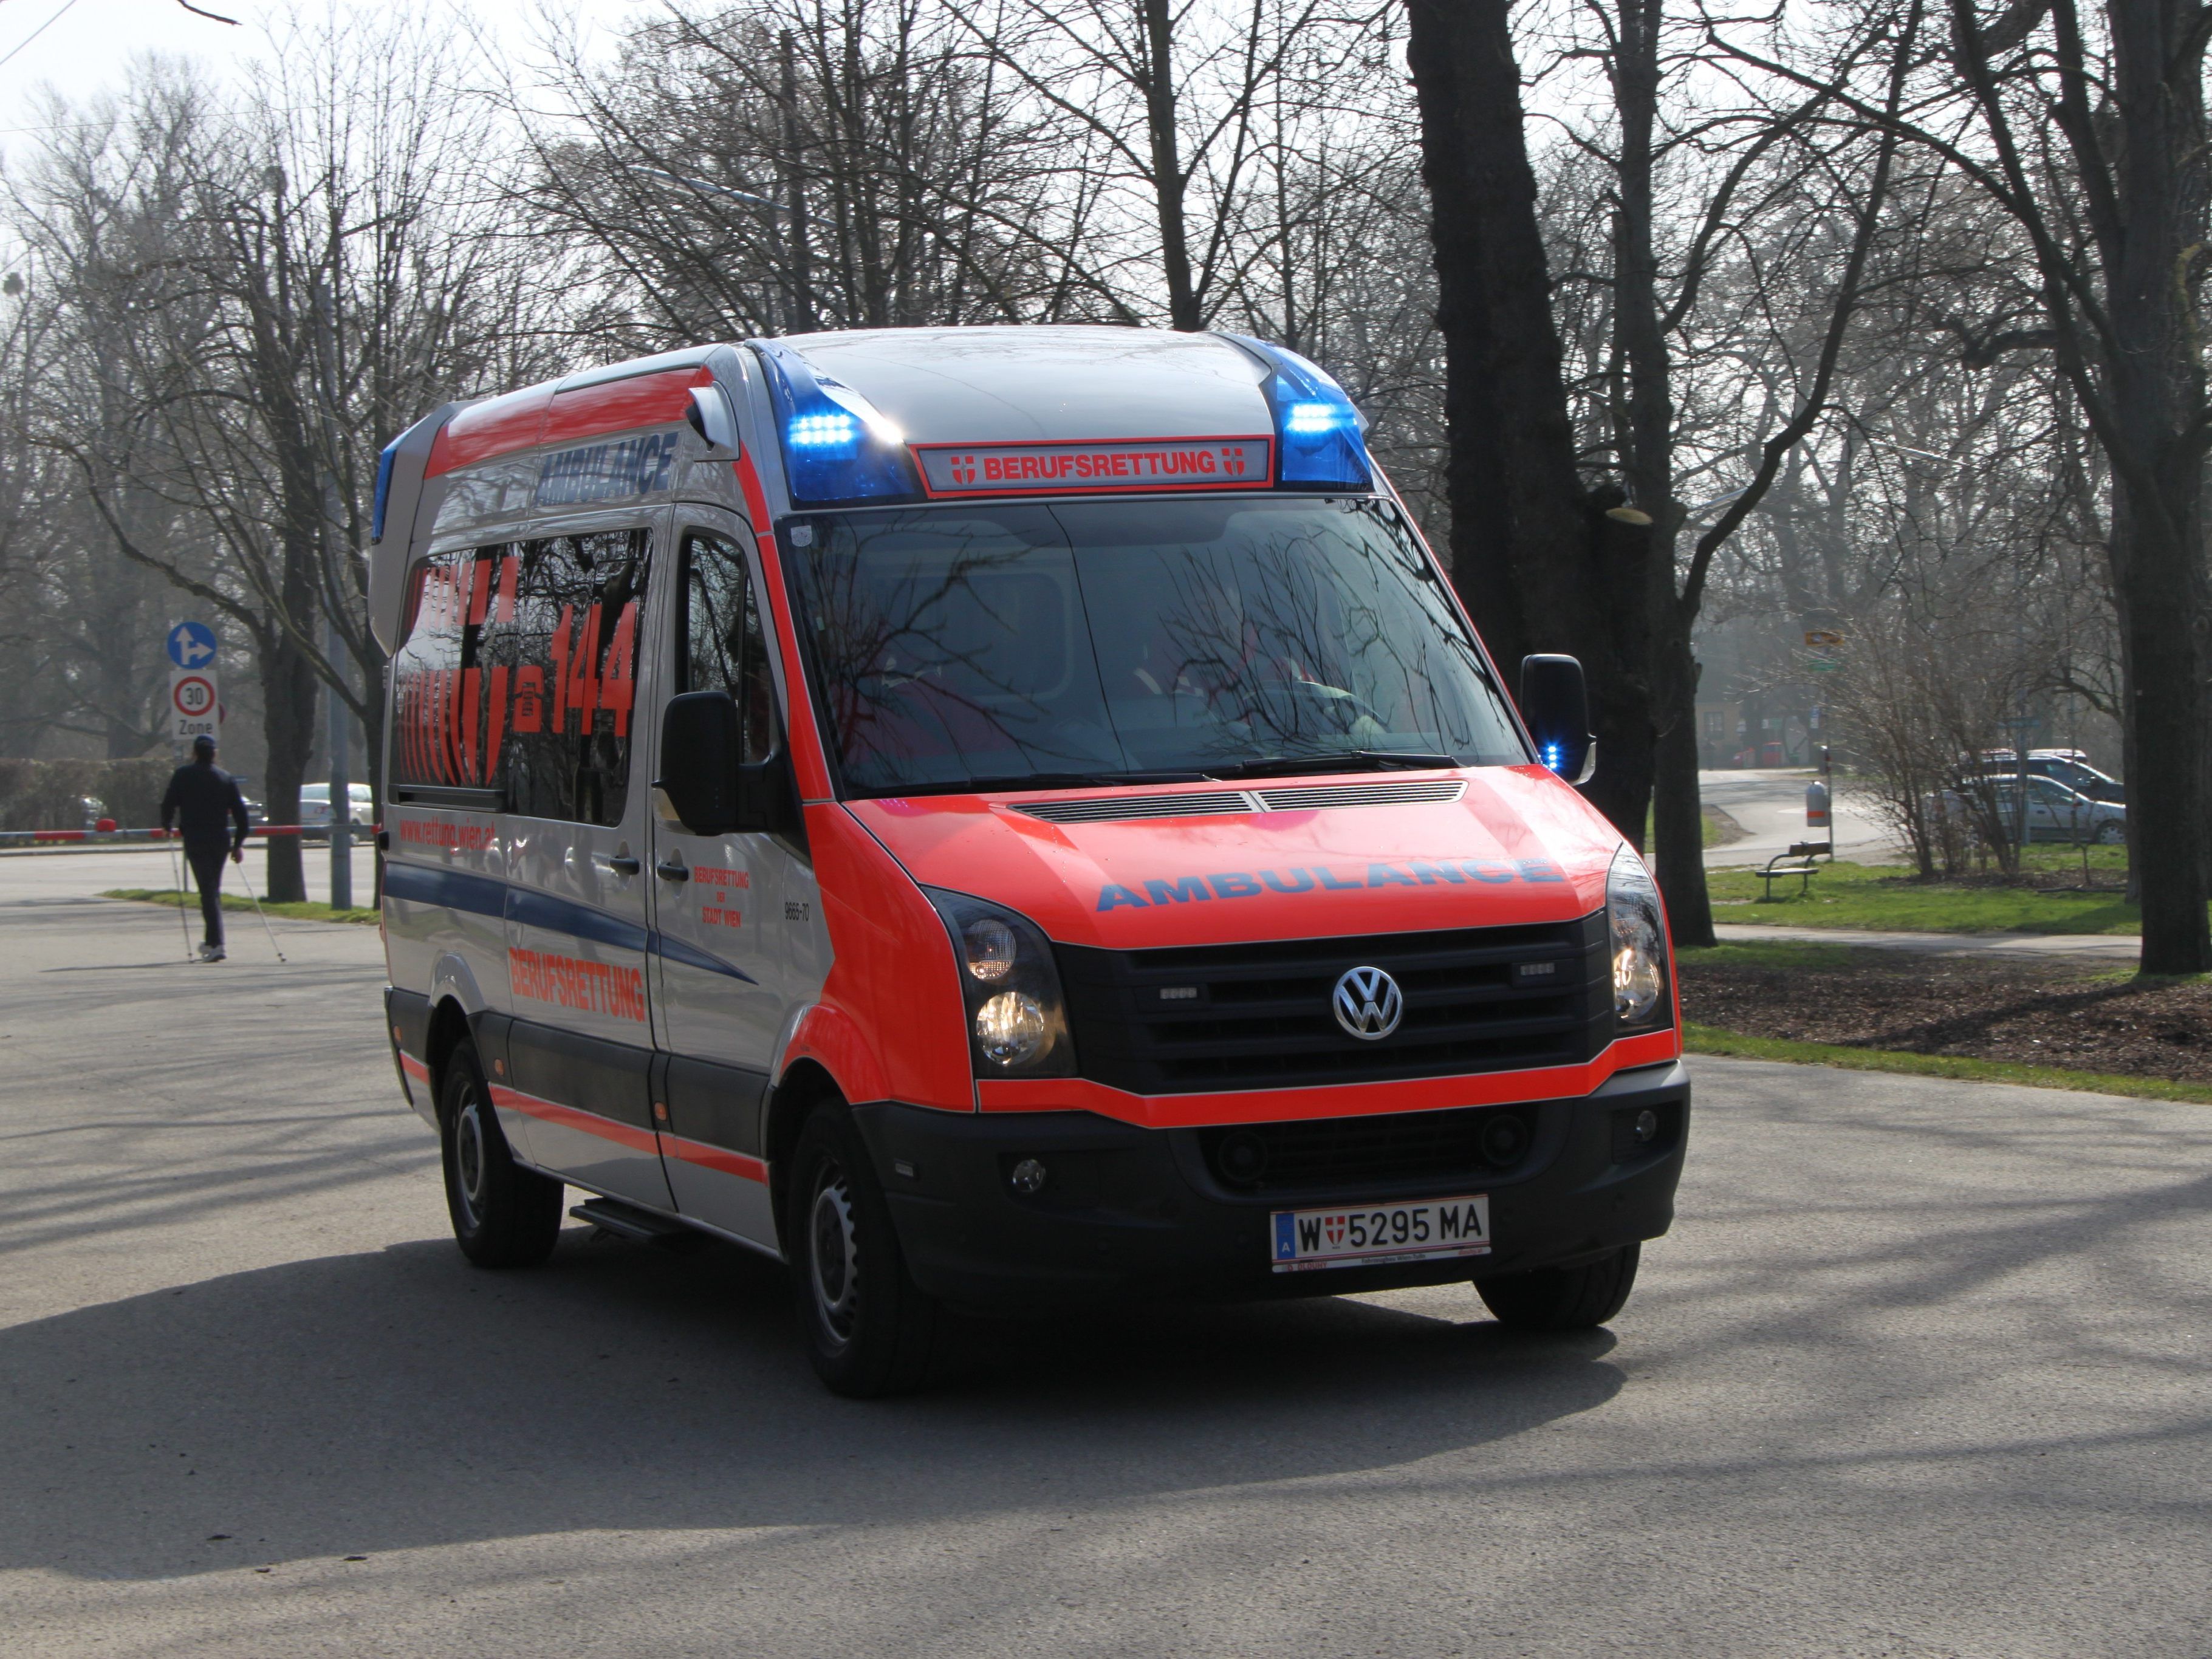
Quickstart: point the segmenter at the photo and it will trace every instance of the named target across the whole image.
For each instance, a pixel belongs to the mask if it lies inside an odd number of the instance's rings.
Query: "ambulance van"
[[[1032,326],[833,332],[672,352],[435,411],[392,443],[380,464],[370,599],[390,662],[385,761],[386,1021],[403,1090],[441,1139],[447,1198],[461,1250],[486,1267],[544,1262],[569,1214],[635,1239],[723,1238],[787,1262],[811,1357],[830,1389],[866,1396],[915,1384],[945,1309],[1017,1310],[1103,1297],[1328,1294],[1466,1281],[1508,1325],[1558,1330],[1608,1321],[1628,1296],[1643,1242],[1669,1225],[1689,1117],[1665,918],[1646,866],[1575,790],[1592,761],[1580,668],[1571,658],[1528,658],[1515,702],[1331,377],[1287,349],[1231,336]]]

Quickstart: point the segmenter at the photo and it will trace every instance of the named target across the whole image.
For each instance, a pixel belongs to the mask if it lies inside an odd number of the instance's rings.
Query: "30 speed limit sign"
[[[210,669],[173,670],[170,698],[174,739],[187,740],[200,735],[217,735],[220,720],[220,702],[216,675]]]

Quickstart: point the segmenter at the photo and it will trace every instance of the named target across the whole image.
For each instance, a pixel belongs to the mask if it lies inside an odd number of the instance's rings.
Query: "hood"
[[[1348,803],[1412,781],[1462,781],[1460,799],[1082,823],[1049,823],[1019,809],[1109,797],[1107,790],[857,800],[847,807],[920,884],[983,897],[1021,912],[1060,943],[1127,949],[1552,922],[1583,917],[1604,904],[1607,871],[1622,838],[1564,781],[1538,766],[1267,781],[1249,789],[1322,787]],[[1149,808],[1176,794],[1217,795],[1232,785],[1110,792]]]

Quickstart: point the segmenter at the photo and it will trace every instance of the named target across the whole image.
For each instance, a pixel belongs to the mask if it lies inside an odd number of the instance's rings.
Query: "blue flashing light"
[[[1565,762],[1565,746],[1557,741],[1543,744],[1540,750],[1543,763],[1555,773],[1563,773]]]
[[[1372,489],[1372,478],[1364,439],[1364,422],[1337,382],[1318,366],[1285,348],[1243,337],[1229,336],[1273,368],[1264,387],[1275,420],[1277,441],[1277,482],[1281,485]]]
[[[865,399],[777,342],[759,342],[770,393],[782,434],[787,478],[794,505],[822,507],[860,501],[916,498],[920,493],[898,430]]]
[[[398,449],[404,436],[395,438],[380,451],[374,492],[371,543],[382,541],[391,483]]]

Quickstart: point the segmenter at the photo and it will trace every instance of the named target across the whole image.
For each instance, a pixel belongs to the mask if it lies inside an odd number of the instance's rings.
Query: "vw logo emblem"
[[[1385,970],[1364,965],[1349,969],[1336,982],[1332,1000],[1335,1018],[1345,1031],[1357,1039],[1373,1041],[1389,1036],[1400,1024],[1403,1011],[1403,996],[1395,981]]]

